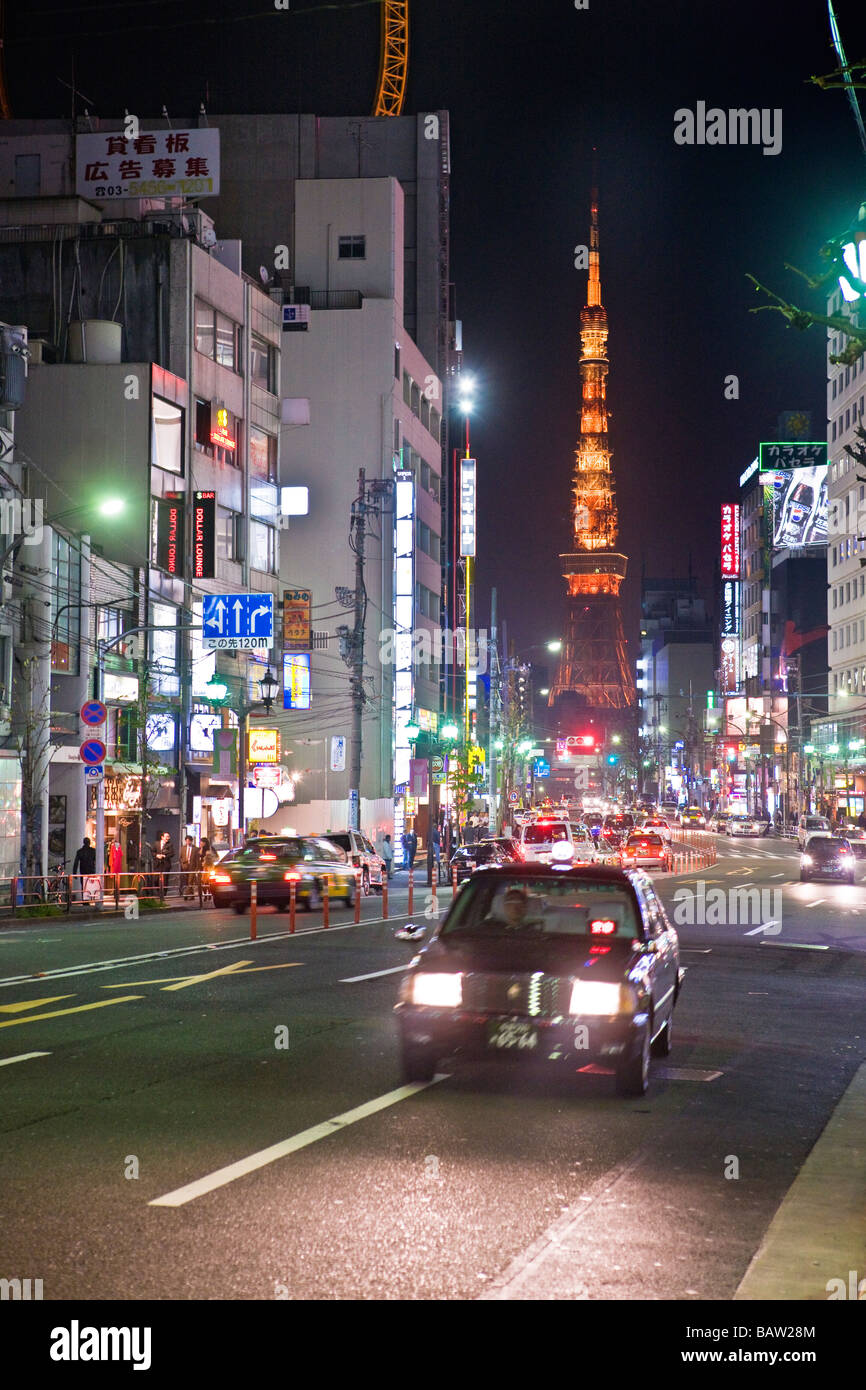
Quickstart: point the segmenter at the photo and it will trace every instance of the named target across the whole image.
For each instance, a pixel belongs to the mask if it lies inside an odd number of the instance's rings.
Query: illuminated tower
[[[548,702],[563,714],[582,709],[594,711],[601,720],[618,711],[627,712],[634,702],[634,685],[628,664],[619,590],[626,573],[627,557],[616,551],[618,519],[608,443],[606,394],[608,321],[601,299],[599,271],[598,194],[594,187],[592,195],[587,303],[581,313],[581,347],[580,370],[582,394],[579,442],[575,451],[574,494],[574,544],[572,552],[559,556],[568,591],[568,611],[559,668]]]

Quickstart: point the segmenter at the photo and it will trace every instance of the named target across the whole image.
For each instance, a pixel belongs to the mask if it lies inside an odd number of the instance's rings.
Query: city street
[[[535,1074],[496,1064],[443,1069],[431,1085],[401,1086],[392,1009],[400,974],[415,949],[392,934],[405,919],[405,875],[394,880],[389,923],[378,920],[379,898],[365,898],[362,924],[336,909],[327,933],[304,916],[290,939],[285,916],[261,912],[257,942],[247,941],[248,919],[214,911],[94,924],[34,923],[0,932],[0,1047],[5,1215],[1,1245],[4,1274],[43,1279],[45,1299],[718,1299],[827,1300],[827,1282],[863,1268],[866,1222],[844,1180],[844,1155],[861,1185],[863,1153],[852,1146],[852,1123],[865,1101],[866,888],[798,884],[796,846],[777,840],[727,842],[718,836],[719,864],[701,873],[654,876],[672,919],[687,887],[781,889],[781,931],[752,930],[751,922],[679,926],[685,976],[670,1058],[654,1062],[649,1094],[640,1100],[616,1099],[609,1075]]]

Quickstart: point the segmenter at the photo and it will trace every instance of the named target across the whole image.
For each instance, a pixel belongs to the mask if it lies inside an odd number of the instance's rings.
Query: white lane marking
[[[405,973],[409,968],[409,964],[404,965],[362,975],[357,977],[347,977],[340,980],[339,983],[355,983],[390,975],[396,973]]]
[[[148,1205],[178,1207],[305,1147],[367,1117],[413,1096],[442,1080],[448,1079],[447,1075],[437,1074],[431,1082],[415,1083],[398,1088],[324,1122],[309,1128],[195,1181],[151,1201]]]
[[[687,1081],[710,1082],[722,1076],[723,1072],[719,1070],[706,1070],[696,1068],[653,1066],[652,1075],[660,1079]]]
[[[0,1066],[4,1066],[34,1058],[53,1055],[49,1052],[37,1051],[11,1057],[0,1059]]]
[[[744,933],[745,936],[750,936],[759,934],[779,925],[778,919],[773,919],[765,924],[762,924]]]
[[[826,945],[792,942],[772,941],[763,940],[758,944],[767,945],[783,948],[795,949],[818,950],[825,951],[831,949]]]
[[[785,876],[783,872],[779,872],[771,875],[769,875],[769,877],[774,878],[778,878],[783,877]]]
[[[393,921],[405,920],[405,915],[400,914],[384,919],[363,919],[359,924],[354,922],[317,928],[304,928],[293,934],[289,932],[269,933],[258,937],[257,941],[250,941],[249,936],[216,943],[208,943],[148,952],[144,954],[120,958],[116,958],[46,971],[33,972],[0,979],[0,987],[10,987],[23,983],[31,983],[36,979],[48,981],[66,978],[82,974],[96,973],[124,968],[137,964],[177,958],[209,951],[229,950],[241,947],[245,949],[277,940],[297,940],[314,934],[333,933],[353,929],[357,926],[379,925]]]
[[[695,948],[681,947],[681,953],[685,952],[690,953],[705,954],[709,954],[712,952],[712,948]]]
[[[826,902],[828,900],[825,898],[819,898],[821,899],[814,900],[805,904],[808,908],[813,908]]]

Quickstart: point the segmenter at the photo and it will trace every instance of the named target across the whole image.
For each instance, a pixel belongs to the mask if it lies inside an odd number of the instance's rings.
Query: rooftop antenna
[[[199,114],[200,122],[207,129],[209,125],[206,110],[204,102],[200,102]]]
[[[173,129],[167,108],[165,104],[163,104],[162,111],[162,117],[166,122],[170,130]]]

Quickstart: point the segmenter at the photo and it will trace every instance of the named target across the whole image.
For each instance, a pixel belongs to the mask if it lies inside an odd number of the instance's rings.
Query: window
[[[259,427],[251,425],[249,450],[250,462],[250,472],[257,477],[273,483],[277,481],[277,439]]]
[[[151,461],[152,465],[178,475],[183,474],[183,409],[156,396],[152,396],[152,409]]]
[[[196,447],[213,457],[218,462],[237,467],[241,467],[240,421],[226,410],[224,422],[220,421],[220,411],[213,411],[211,403],[197,398],[195,404],[195,439]],[[227,437],[236,443],[233,449],[214,444],[211,437],[218,427],[223,428]]]
[[[259,521],[249,520],[250,548],[249,561],[252,568],[268,573],[277,573],[277,548],[276,539],[277,533],[275,528]]]
[[[251,339],[250,352],[250,373],[251,381],[262,389],[273,394],[277,393],[277,358],[276,349],[262,338],[253,335]]]
[[[150,622],[156,629],[150,633],[150,650],[153,673],[152,680],[152,692],[170,696],[180,695],[180,681],[177,658],[179,611],[174,605],[152,603]]]
[[[216,527],[217,561],[238,561],[241,551],[241,537],[240,532],[241,514],[218,505],[217,510]]]
[[[220,313],[203,301],[195,299],[195,346],[197,351],[214,360],[219,364],[232,370],[238,370],[240,361],[240,328],[228,317]]]
[[[118,638],[123,630],[123,615],[121,610],[106,608],[97,608],[97,640],[106,642]]]
[[[51,670],[67,674],[78,674],[79,666],[80,603],[81,595],[80,572],[80,551],[72,546],[68,540],[55,531],[52,534],[52,557],[55,580],[54,593],[54,621],[52,634],[51,657]]]
[[[209,453],[213,453],[213,447],[210,440],[211,426],[211,403],[197,398],[195,402],[195,445]]]
[[[338,259],[364,259],[366,255],[366,238],[362,235],[354,235],[352,236],[339,236],[338,241]]]
[[[837,607],[837,590],[834,588],[832,592],[833,594],[833,600],[832,605],[834,609]]]
[[[394,373],[395,379],[399,381],[401,376],[400,349],[399,344],[395,344],[394,355]]]

